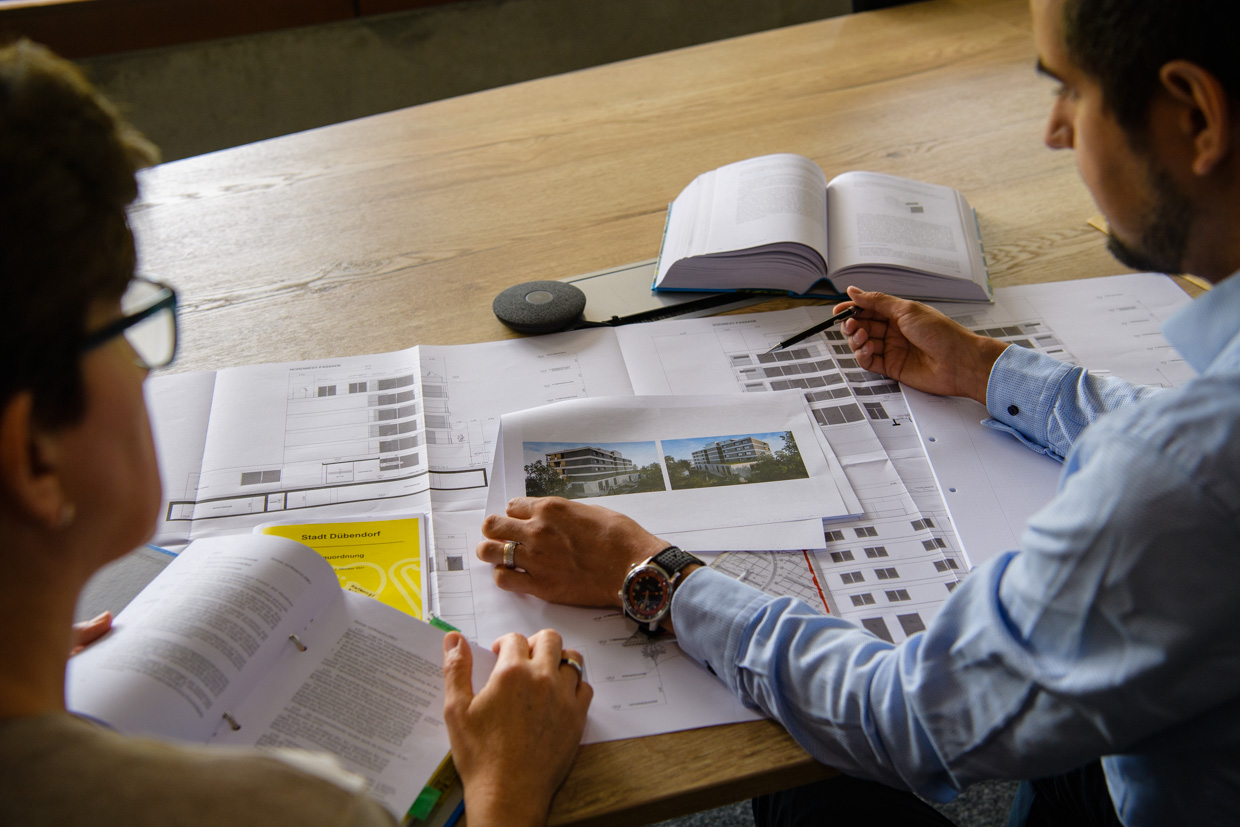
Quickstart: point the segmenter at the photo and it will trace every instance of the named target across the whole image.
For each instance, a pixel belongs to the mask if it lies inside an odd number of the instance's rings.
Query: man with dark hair
[[[1094,78],[1115,118],[1138,146],[1142,146],[1149,116],[1149,107],[1159,85],[1160,69],[1172,60],[1187,60],[1207,70],[1234,96],[1240,87],[1240,63],[1236,62],[1233,34],[1235,5],[1223,2],[1179,4],[1150,0],[1067,0],[1063,12],[1063,41],[1068,55],[1080,70]]]
[[[849,288],[850,301],[862,310],[842,326],[861,366],[931,393],[968,396],[986,405],[993,425],[1065,463],[1058,494],[1030,520],[1017,550],[1000,555],[965,578],[926,630],[894,646],[841,619],[820,616],[791,598],[772,598],[700,565],[616,513],[560,500],[519,498],[485,521],[478,555],[493,564],[499,586],[570,604],[617,605],[644,621],[660,587],[671,608],[658,622],[676,632],[682,649],[717,674],[740,698],[779,720],[814,757],[849,774],[946,801],[974,781],[997,778],[1025,779],[1010,817],[1013,825],[1231,825],[1240,811],[1240,449],[1240,91],[1232,39],[1233,0],[1031,0],[1039,71],[1059,82],[1044,136],[1049,148],[1074,150],[1079,171],[1110,223],[1110,246],[1122,261],[1139,268],[1196,274],[1216,285],[1166,323],[1164,334],[1199,375],[1177,390],[1140,387],[971,333],[925,305]],[[862,819],[877,823],[944,823],[911,797],[869,795],[866,783],[830,781],[754,802],[758,823]],[[627,605],[617,592],[633,597],[634,572],[641,572],[643,605]],[[907,811],[881,817],[866,808],[874,801]]]

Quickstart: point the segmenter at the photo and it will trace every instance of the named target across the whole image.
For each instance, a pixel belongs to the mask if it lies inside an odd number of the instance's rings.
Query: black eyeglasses
[[[175,290],[168,285],[135,276],[121,298],[122,317],[100,329],[86,335],[81,350],[87,351],[100,346],[120,335],[124,335],[135,354],[137,363],[148,370],[168,365],[175,356],[177,340],[176,306],[177,298]]]

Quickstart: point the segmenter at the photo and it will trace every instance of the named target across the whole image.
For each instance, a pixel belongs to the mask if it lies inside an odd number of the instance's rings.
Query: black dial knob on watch
[[[675,546],[670,546],[645,561],[632,567],[626,576],[619,594],[625,614],[636,621],[642,631],[653,634],[658,630],[660,622],[670,610],[672,595],[681,577],[681,572],[691,564],[705,565],[701,560]]]

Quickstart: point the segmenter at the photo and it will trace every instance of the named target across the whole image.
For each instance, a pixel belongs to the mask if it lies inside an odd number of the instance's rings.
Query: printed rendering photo
[[[670,483],[673,490],[766,482],[806,478],[808,474],[792,431],[708,437],[662,441]]]
[[[523,446],[524,454],[525,488],[527,496],[555,496],[577,499],[645,492],[661,492],[666,490],[662,467],[658,460],[658,449],[655,442],[572,442],[525,442]]]

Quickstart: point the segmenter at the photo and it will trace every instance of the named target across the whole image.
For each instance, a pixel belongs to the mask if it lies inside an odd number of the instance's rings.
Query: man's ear
[[[1232,150],[1234,127],[1229,95],[1216,76],[1198,64],[1185,60],[1173,60],[1163,65],[1159,74],[1162,87],[1180,107],[1181,113],[1176,125],[1182,135],[1190,141],[1193,149],[1191,170],[1195,175],[1203,176],[1214,170]]]
[[[33,417],[33,395],[28,391],[22,391],[10,398],[0,410],[0,494],[20,517],[53,531],[64,526],[67,513],[73,508],[65,496],[59,471],[59,443],[55,435],[37,427]]]

